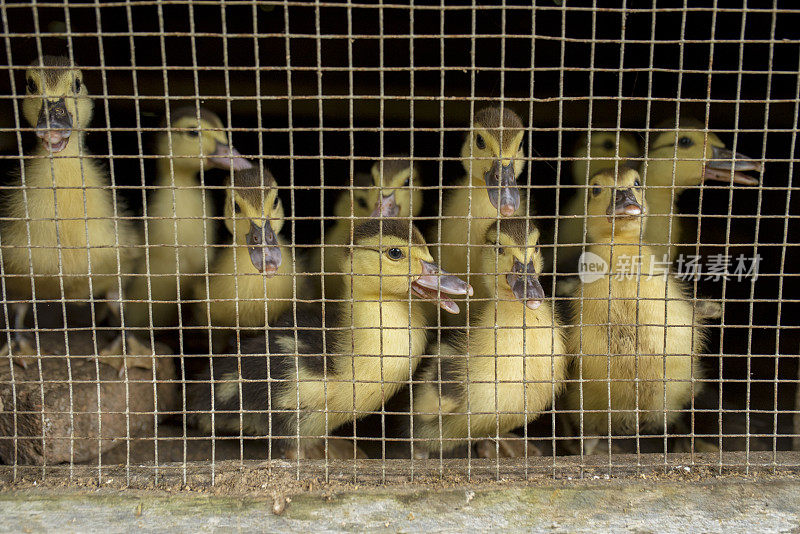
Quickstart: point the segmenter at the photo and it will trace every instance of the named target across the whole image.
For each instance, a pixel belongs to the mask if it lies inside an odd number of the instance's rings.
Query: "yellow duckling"
[[[254,167],[234,172],[232,185],[227,190],[225,205],[225,224],[232,237],[231,242],[218,251],[211,266],[207,293],[205,279],[200,278],[195,286],[194,316],[198,323],[207,325],[209,313],[212,326],[262,327],[278,318],[291,304],[295,289],[295,273],[304,271],[303,267],[293,268],[293,251],[279,235],[284,223],[284,207],[278,195],[277,183],[269,170]]]
[[[633,434],[663,433],[701,388],[703,375],[699,360],[705,341],[705,331],[687,298],[685,288],[659,264],[653,248],[639,240],[647,208],[638,172],[623,168],[616,177],[612,170],[601,171],[590,180],[587,227],[592,243],[583,262],[597,266],[594,270],[584,268],[583,283],[575,293],[573,326],[568,333],[568,349],[578,359],[571,380],[582,380],[567,387],[566,404],[575,429],[582,428],[587,454],[599,443],[597,437],[608,434],[610,409],[610,428],[613,436]]]
[[[242,357],[215,357],[213,361],[214,392],[213,400],[208,383],[193,385],[188,394],[192,411],[206,412],[192,417],[205,432],[211,429],[210,409],[216,410],[214,421],[217,432],[266,436],[283,436],[287,441],[298,434],[302,439],[298,453],[303,457],[323,457],[326,451],[323,438],[340,426],[375,412],[408,381],[426,347],[428,331],[424,313],[412,296],[435,300],[449,313],[458,313],[459,308],[447,295],[468,293],[472,290],[465,282],[444,272],[434,263],[420,232],[407,221],[388,219],[369,221],[355,228],[352,251],[342,260],[353,273],[344,276],[343,292],[354,297],[352,302],[326,303],[325,323],[320,309],[317,305],[302,306],[284,315],[270,332],[267,347],[263,333],[242,343]],[[331,439],[328,443],[328,456],[351,458],[359,452],[352,446]],[[287,446],[286,455],[297,454],[297,446]],[[240,426],[239,409],[246,410]]]
[[[620,132],[617,139],[617,132],[609,131],[596,131],[589,134],[584,134],[575,145],[573,155],[576,159],[572,163],[572,182],[578,186],[576,193],[567,203],[559,218],[557,230],[557,254],[558,264],[564,273],[575,272],[582,247],[569,245],[584,243],[584,239],[587,190],[586,185],[589,179],[601,170],[612,169],[616,166],[630,166],[629,158],[637,158],[640,154],[639,143],[634,135]]]
[[[650,142],[647,157],[640,169],[640,174],[644,177],[649,213],[645,238],[659,258],[668,253],[670,261],[675,258],[677,246],[696,242],[696,236],[683,236],[683,219],[687,218],[678,213],[676,204],[680,194],[688,188],[698,186],[706,180],[714,180],[749,185],[758,185],[759,179],[742,173],[746,171],[762,171],[762,164],[741,154],[733,154],[714,132],[707,132],[704,125],[697,120],[684,118],[680,122],[680,129],[655,133]],[[668,128],[675,126],[673,122],[662,126]]]
[[[171,113],[169,130],[158,136],[158,175],[155,188],[148,199],[146,214],[149,264],[143,262],[138,276],[134,277],[127,292],[129,299],[140,301],[129,303],[125,308],[132,324],[143,326],[151,324],[148,300],[152,300],[152,324],[157,327],[178,325],[178,292],[180,288],[180,301],[189,300],[191,287],[198,280],[197,275],[206,272],[206,266],[211,260],[212,251],[208,245],[214,242],[214,213],[211,202],[199,180],[199,173],[214,167],[237,170],[253,166],[229,144],[222,122],[218,116],[207,109],[189,106],[177,109]]]
[[[354,228],[372,217],[378,216],[407,218],[417,216],[422,208],[422,192],[419,188],[419,172],[408,156],[398,156],[376,162],[372,165],[370,175],[357,174],[354,179],[354,187],[351,200],[350,191],[343,191],[337,200],[334,209],[335,223],[325,234],[324,259],[324,272],[329,273],[337,273],[347,252],[346,247],[351,241],[351,234]],[[325,298],[330,298],[341,293],[341,277],[334,274],[324,277]],[[322,264],[322,247],[313,249],[309,265],[316,267]],[[349,267],[345,272],[350,273]]]
[[[424,440],[417,443],[422,457],[439,450],[448,451],[469,438],[502,437],[499,447],[502,455],[519,456],[526,453],[526,445],[517,435],[507,433],[535,419],[550,406],[563,388],[567,369],[566,351],[561,327],[538,279],[543,262],[538,245],[539,231],[530,221],[523,219],[500,219],[487,229],[479,266],[482,272],[492,274],[481,278],[486,291],[497,300],[482,303],[474,308],[468,332],[455,338],[451,346],[443,345],[444,356],[429,363],[420,374],[421,383],[414,386],[414,437]],[[493,456],[496,452],[494,441],[478,443],[478,456]]]
[[[443,206],[440,228],[433,228],[430,242],[441,243],[441,259],[454,273],[467,276],[469,282],[475,286],[475,298],[490,298],[484,283],[475,284],[477,275],[468,273],[468,258],[471,273],[477,273],[481,262],[482,248],[487,228],[499,218],[526,215],[527,209],[527,196],[520,193],[516,182],[525,165],[523,141],[524,137],[524,126],[517,114],[508,108],[490,107],[476,113],[472,130],[468,135],[461,149],[461,157],[467,176],[456,183],[454,189],[448,193]],[[434,251],[438,251],[438,246],[434,245]]]
[[[90,155],[84,144],[85,131],[92,118],[93,102],[84,84],[81,71],[63,57],[45,56],[26,71],[27,92],[21,108],[25,119],[34,128],[41,142],[26,161],[22,175],[16,178],[16,186],[6,188],[2,201],[3,221],[0,228],[3,250],[2,256],[7,295],[12,299],[59,300],[63,298],[86,302],[97,296],[119,303],[122,286],[121,275],[130,271],[139,254],[137,232],[126,218],[122,201],[113,195],[107,170]],[[27,303],[16,306],[14,322],[22,326],[29,307]],[[30,340],[18,332],[14,343],[30,355],[32,349]]]

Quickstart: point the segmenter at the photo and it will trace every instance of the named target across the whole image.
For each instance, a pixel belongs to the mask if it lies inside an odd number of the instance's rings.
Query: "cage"
[[[800,465],[800,393],[798,389],[797,198],[793,198],[800,100],[798,14],[789,2],[690,3],[546,1],[478,5],[189,0],[180,2],[0,3],[7,76],[1,78],[0,150],[5,180],[1,233],[4,358],[0,359],[0,471],[6,484],[116,481],[122,487],[242,485],[257,488],[275,480],[374,483],[459,479],[471,482],[665,474],[795,473]],[[658,274],[644,260],[657,256]]]

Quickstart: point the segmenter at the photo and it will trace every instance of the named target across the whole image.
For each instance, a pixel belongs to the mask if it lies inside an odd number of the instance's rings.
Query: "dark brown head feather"
[[[481,127],[486,130],[492,135],[499,140],[502,134],[502,150],[507,151],[515,141],[517,136],[524,126],[519,116],[511,109],[507,106],[504,106],[501,114],[500,107],[491,107],[483,108],[475,114],[475,127]]]
[[[263,177],[257,165],[252,168],[233,172],[233,186],[237,194],[247,202],[253,206],[261,206],[269,190],[277,186],[276,180],[269,170],[265,168],[263,170]]]
[[[528,241],[528,236],[538,227],[533,220],[524,218],[502,218],[487,229],[486,236],[486,242],[496,242],[498,235],[498,226],[499,228],[499,233],[509,236],[515,244],[522,247],[527,245]]]
[[[367,173],[360,172],[354,174],[353,179],[353,186],[359,188],[372,186],[373,182],[371,174]]]
[[[178,121],[185,118],[191,118],[196,119],[198,116],[198,108],[190,105],[188,106],[183,106],[170,110],[170,120],[173,125]],[[218,115],[204,107],[199,107],[199,115],[200,119],[211,124],[216,128],[222,128],[224,127],[222,122]],[[166,117],[165,116],[161,124],[162,128],[166,128]]]
[[[382,232],[382,236],[392,236],[407,242],[411,232],[411,243],[415,245],[426,245],[423,236],[410,220],[394,219],[372,219],[357,226],[354,230],[353,238],[356,245],[363,240],[378,236]]]
[[[373,167],[377,168],[380,174],[382,167],[382,174],[385,181],[393,177],[402,172],[407,171],[412,167],[412,162],[408,156],[392,156],[380,161],[376,161]]]
[[[46,55],[41,58],[41,61],[36,60],[31,63],[32,68],[40,67],[43,74],[44,83],[49,86],[54,85],[57,81],[64,73],[73,68],[79,67],[71,65],[69,58],[65,56],[60,56]]]

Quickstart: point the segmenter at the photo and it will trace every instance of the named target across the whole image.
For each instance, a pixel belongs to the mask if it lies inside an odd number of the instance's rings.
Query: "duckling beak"
[[[501,216],[508,217],[515,213],[519,207],[520,203],[520,194],[516,182],[515,170],[513,160],[507,166],[503,166],[499,159],[494,161],[493,166],[484,174],[484,180],[488,188],[488,193],[490,201],[495,208],[499,209]]]
[[[53,154],[62,151],[67,145],[72,131],[73,125],[72,117],[66,107],[65,100],[63,97],[56,101],[52,101],[44,100],[37,121],[36,133],[43,143]]]
[[[375,208],[370,217],[397,217],[399,214],[399,206],[397,205],[394,192],[387,196],[381,195],[381,199],[376,204]]]
[[[280,266],[282,259],[281,252],[277,238],[269,223],[265,222],[264,226],[260,227],[251,220],[251,230],[246,235],[246,240],[252,264],[258,271],[263,273],[268,276],[275,274]]]
[[[515,259],[512,272],[507,275],[507,281],[515,298],[525,303],[528,308],[535,310],[539,308],[545,296],[544,291],[540,283],[532,260],[526,265]]]
[[[644,214],[643,207],[636,199],[632,189],[627,189],[617,189],[614,197],[608,206],[606,211],[609,221],[614,217],[632,217]]]
[[[414,293],[423,299],[437,300],[441,308],[450,313],[457,314],[460,310],[457,304],[450,299],[446,298],[444,294],[459,295],[473,295],[473,288],[469,284],[457,277],[449,274],[440,268],[437,264],[421,260],[422,268],[422,272],[420,276],[410,284]]]
[[[235,147],[224,143],[217,142],[214,153],[208,155],[208,160],[212,163],[224,169],[232,169],[235,171],[252,168],[254,166],[237,151]]]
[[[744,185],[759,185],[759,179],[750,175],[744,174],[743,171],[752,171],[761,172],[763,168],[762,163],[742,154],[736,153],[724,148],[712,146],[712,159],[705,164],[703,179],[737,183]]]

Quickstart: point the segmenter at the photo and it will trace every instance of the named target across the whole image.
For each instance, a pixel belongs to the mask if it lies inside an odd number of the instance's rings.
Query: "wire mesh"
[[[4,358],[0,373],[0,470],[9,480],[90,477],[177,477],[187,485],[199,470],[212,481],[257,459],[300,479],[339,476],[378,481],[463,474],[471,479],[586,476],[694,469],[707,473],[797,470],[800,423],[797,236],[796,153],[800,99],[798,14],[787,1],[727,8],[714,1],[677,7],[638,2],[545,1],[482,6],[186,0],[182,2],[0,3],[5,60],[0,135],[4,201],[0,207],[0,255]]]

